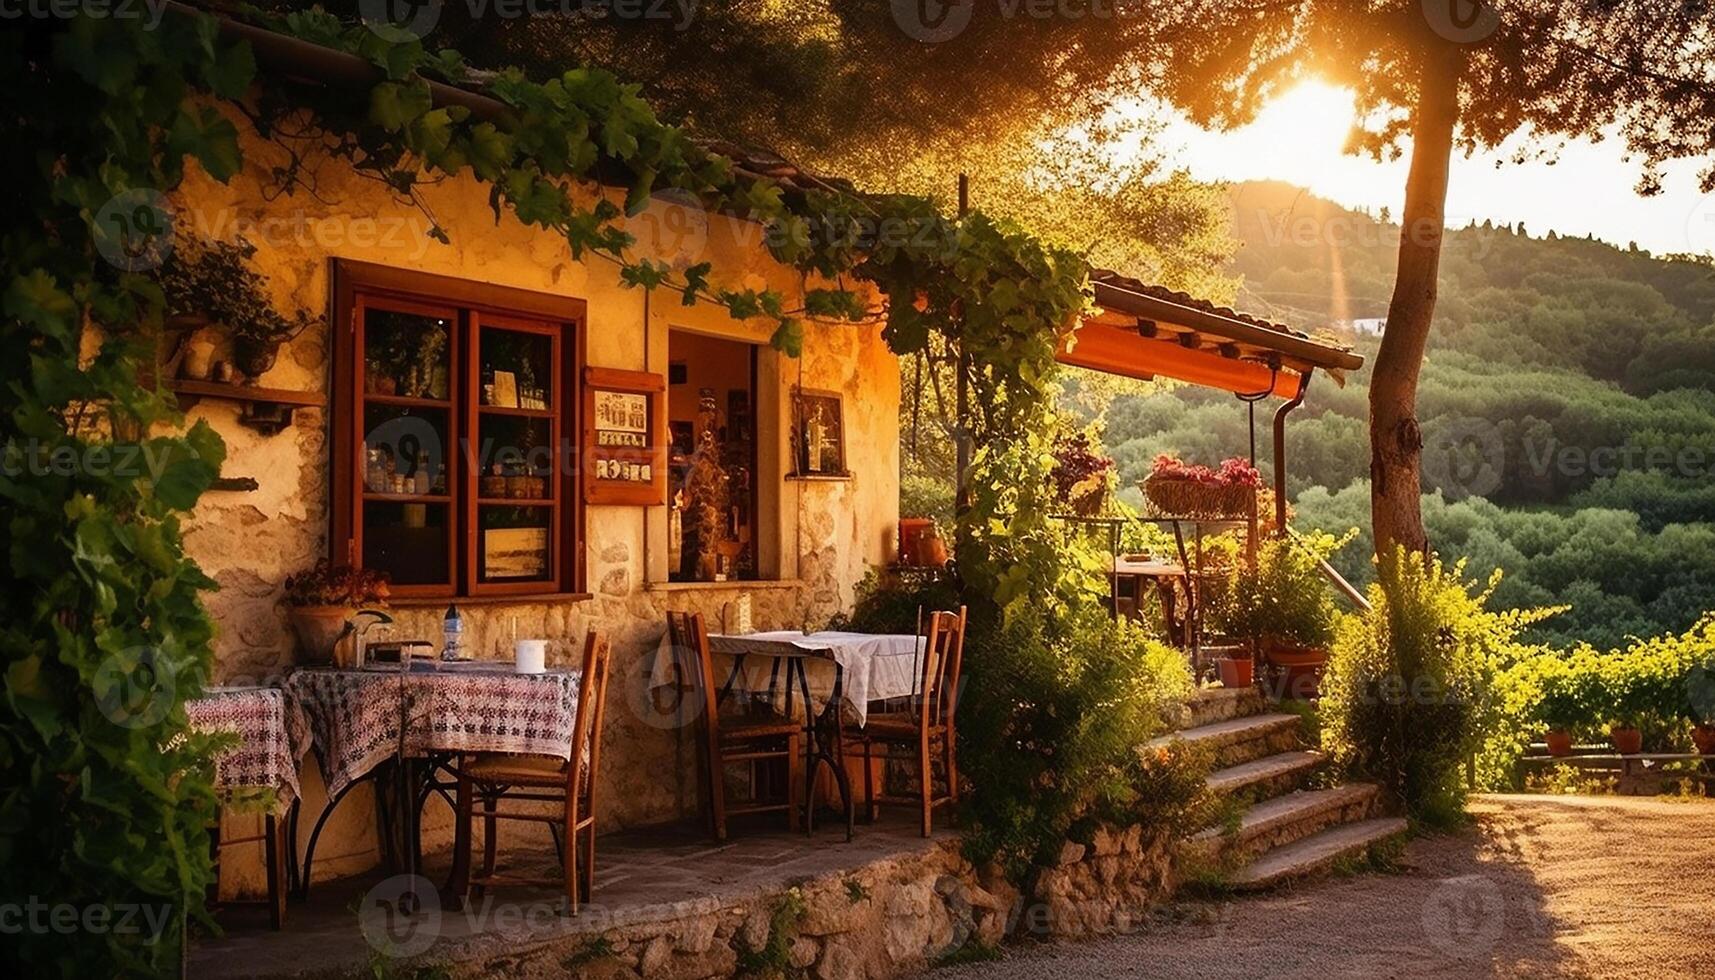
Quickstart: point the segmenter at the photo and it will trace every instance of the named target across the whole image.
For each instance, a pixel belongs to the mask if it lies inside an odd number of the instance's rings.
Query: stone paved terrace
[[[819,827],[814,837],[783,832],[737,834],[720,846],[686,828],[613,835],[600,839],[595,897],[576,918],[557,915],[558,892],[526,886],[495,887],[464,911],[443,909],[437,900],[416,917],[387,916],[403,881],[380,872],[316,884],[306,904],[290,903],[284,931],[272,931],[260,909],[233,905],[219,912],[226,935],[202,940],[191,952],[188,973],[193,978],[368,975],[379,960],[444,963],[453,974],[586,975],[710,976],[731,973],[742,950],[760,949],[768,939],[768,918],[789,887],[801,886],[808,912],[792,953],[795,963],[823,976],[891,973],[927,961],[959,933],[941,898],[970,914],[969,894],[950,899],[948,882],[971,879],[968,866],[959,858],[956,831],[940,830],[929,841],[917,836],[914,820],[884,818],[874,826],[861,826],[850,844],[836,826]],[[502,854],[501,869],[546,877],[557,871],[549,855]],[[428,855],[425,872],[430,881],[444,882],[451,854]],[[382,953],[391,944],[398,957]]]

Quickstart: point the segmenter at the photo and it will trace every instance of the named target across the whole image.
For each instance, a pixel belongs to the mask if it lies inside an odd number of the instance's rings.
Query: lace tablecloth
[[[301,718],[288,704],[285,692],[277,688],[211,689],[205,697],[187,702],[186,710],[191,726],[200,732],[237,734],[239,744],[216,757],[215,786],[226,794],[239,790],[273,790],[275,813],[287,811],[299,793],[298,761],[308,747],[308,735]]]
[[[710,634],[710,652],[719,657],[745,656],[745,663],[734,688],[753,694],[766,694],[774,684],[777,701],[784,697],[774,676],[773,661],[780,658],[807,658],[813,667],[809,680],[818,711],[831,695],[833,665],[840,667],[842,679],[842,714],[857,725],[866,724],[869,702],[915,695],[922,670],[922,638],[916,635],[869,634],[829,631],[806,634],[800,631],[777,631],[737,635]],[[661,639],[651,669],[651,688],[675,685],[679,679],[674,669],[675,657],[669,634]],[[717,666],[717,685],[725,681],[725,669]],[[813,665],[819,660],[826,666],[817,678]],[[680,661],[687,665],[695,661],[687,650]]]
[[[286,683],[297,709],[302,711],[320,757],[330,799],[399,751],[402,736],[406,755],[419,757],[434,752],[501,752],[570,757],[577,709],[581,671],[550,671],[535,675],[516,674],[506,665],[474,664],[403,674],[396,670],[303,669],[291,674]]]

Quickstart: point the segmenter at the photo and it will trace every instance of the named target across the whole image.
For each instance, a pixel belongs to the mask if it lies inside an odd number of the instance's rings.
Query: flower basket
[[[1191,479],[1152,476],[1141,484],[1146,498],[1166,515],[1185,517],[1231,517],[1248,515],[1256,488],[1240,485],[1217,485]]]

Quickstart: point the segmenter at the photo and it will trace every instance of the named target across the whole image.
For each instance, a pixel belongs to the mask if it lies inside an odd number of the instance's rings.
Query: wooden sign
[[[585,503],[652,506],[666,504],[667,435],[664,378],[651,373],[592,367],[584,368],[583,455],[582,471]]]

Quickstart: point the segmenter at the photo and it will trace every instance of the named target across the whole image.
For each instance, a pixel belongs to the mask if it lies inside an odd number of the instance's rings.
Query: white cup
[[[547,646],[548,641],[541,639],[523,639],[515,641],[515,672],[519,674],[539,674],[544,672]]]

